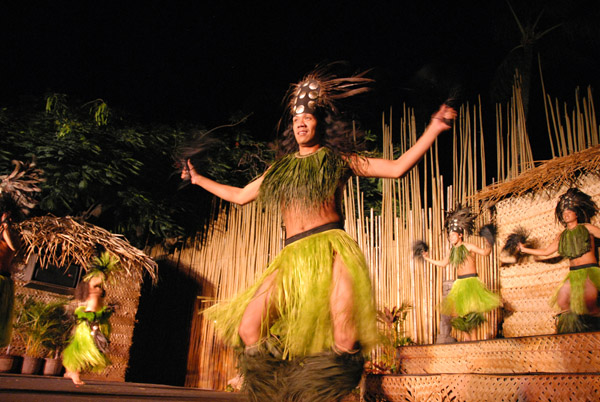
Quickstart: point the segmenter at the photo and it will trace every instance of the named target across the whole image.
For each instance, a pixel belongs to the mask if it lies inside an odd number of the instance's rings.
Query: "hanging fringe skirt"
[[[558,292],[565,282],[569,281],[571,289],[570,302],[570,310],[574,313],[580,315],[588,313],[584,297],[584,291],[587,278],[589,278],[596,288],[600,290],[600,266],[593,264],[583,266],[576,266],[571,268],[569,273],[556,290],[549,303],[554,307],[558,308],[557,302]]]
[[[449,293],[442,303],[442,314],[462,317],[470,313],[484,313],[492,310],[500,306],[500,296],[488,290],[483,283],[479,280],[477,276],[466,276],[460,276],[455,281]]]
[[[101,372],[111,363],[108,357],[100,351],[95,341],[88,321],[84,320],[80,320],[75,329],[68,346],[63,350],[62,358],[64,367],[70,371],[75,372],[80,372],[89,371],[97,373]],[[109,334],[104,334],[108,338]]]
[[[14,300],[14,284],[9,274],[5,275],[0,274],[0,347],[5,347],[10,343],[12,331],[12,324]]]
[[[352,280],[353,304],[352,314],[357,338],[361,345],[363,353],[368,353],[379,340],[376,324],[376,312],[373,299],[371,283],[365,258],[357,244],[344,230],[334,229],[310,235],[287,245],[271,263],[256,283],[227,302],[222,302],[204,311],[205,316],[215,323],[216,328],[227,344],[236,347],[244,346],[238,334],[240,323],[247,306],[257,296],[257,292],[265,280],[272,279],[270,300],[272,307],[267,311],[260,339],[271,337],[278,339],[284,360],[315,354],[331,349],[334,343],[330,310],[330,296],[332,288],[332,266],[337,255],[341,258]]]

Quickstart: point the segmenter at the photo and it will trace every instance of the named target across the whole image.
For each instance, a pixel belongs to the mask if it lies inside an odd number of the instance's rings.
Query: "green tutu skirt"
[[[571,289],[570,302],[570,311],[579,315],[587,314],[588,313],[584,297],[584,290],[586,279],[589,278],[596,288],[600,290],[600,267],[596,266],[589,267],[573,270],[572,269],[556,290],[549,303],[554,307],[558,308],[557,301],[558,292],[565,282],[569,280]]]
[[[83,307],[78,307],[75,312],[76,316],[79,318],[79,322],[75,328],[73,334],[70,339],[69,345],[64,349],[62,356],[63,364],[65,368],[72,372],[82,372],[86,371],[99,373],[103,371],[111,363],[108,357],[99,350],[93,337],[89,321],[81,317],[88,315],[93,316],[95,313],[85,312]],[[101,330],[107,339],[110,334],[110,327],[108,323],[108,313],[104,317],[100,316],[99,321]]]
[[[272,307],[267,313],[262,330],[261,339],[269,338],[277,339],[283,353],[283,358],[290,359],[314,354],[329,350],[334,346],[334,342],[330,309],[330,296],[332,288],[332,267],[336,255],[340,256],[348,271],[352,281],[353,299],[353,318],[357,339],[360,343],[363,353],[368,353],[379,341],[376,325],[376,313],[369,274],[365,258],[357,244],[344,230],[334,229],[311,235],[287,245],[271,263],[256,283],[227,302],[222,302],[204,311],[205,316],[215,323],[215,327],[228,345],[235,347],[244,347],[238,331],[242,317],[249,303],[256,295],[259,288],[267,278],[274,274],[271,297]]]
[[[447,296],[442,303],[442,314],[446,315],[463,317],[470,313],[484,313],[492,310],[500,306],[500,296],[488,290],[482,282],[476,277],[470,277],[468,278],[460,278],[456,280]]]
[[[10,276],[11,275],[4,275],[0,274],[0,347],[5,347],[10,343],[12,331],[13,306],[14,304],[14,284]]]

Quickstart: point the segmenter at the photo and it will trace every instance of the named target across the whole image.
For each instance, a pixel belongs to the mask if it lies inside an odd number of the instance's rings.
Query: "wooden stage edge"
[[[39,401],[50,402],[67,401],[72,402],[95,401],[210,401],[218,402],[224,401],[246,401],[245,395],[237,393],[221,392],[194,388],[178,387],[164,385],[120,382],[96,381],[86,381],[85,385],[75,386],[70,379],[59,377],[13,374],[0,374],[0,401],[22,402]]]

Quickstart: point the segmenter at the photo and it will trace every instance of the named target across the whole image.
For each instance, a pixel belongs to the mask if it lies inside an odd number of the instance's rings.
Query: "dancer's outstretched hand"
[[[186,165],[183,168],[181,174],[181,178],[185,180],[189,180],[194,184],[195,179],[199,176],[200,176],[197,172],[189,159],[186,161]]]
[[[432,115],[431,124],[434,125],[439,125],[441,130],[447,130],[451,128],[453,123],[457,116],[457,112],[451,107],[445,104],[443,104],[437,112]]]

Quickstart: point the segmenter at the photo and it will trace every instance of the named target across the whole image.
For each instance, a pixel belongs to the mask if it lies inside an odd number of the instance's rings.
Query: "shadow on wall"
[[[182,267],[178,268],[174,262],[163,260],[158,262],[158,267],[159,281],[154,287],[148,277],[142,286],[130,353],[129,366],[126,373],[125,381],[130,382],[184,386],[186,374],[191,321],[195,303],[200,290],[199,285],[183,272]]]

